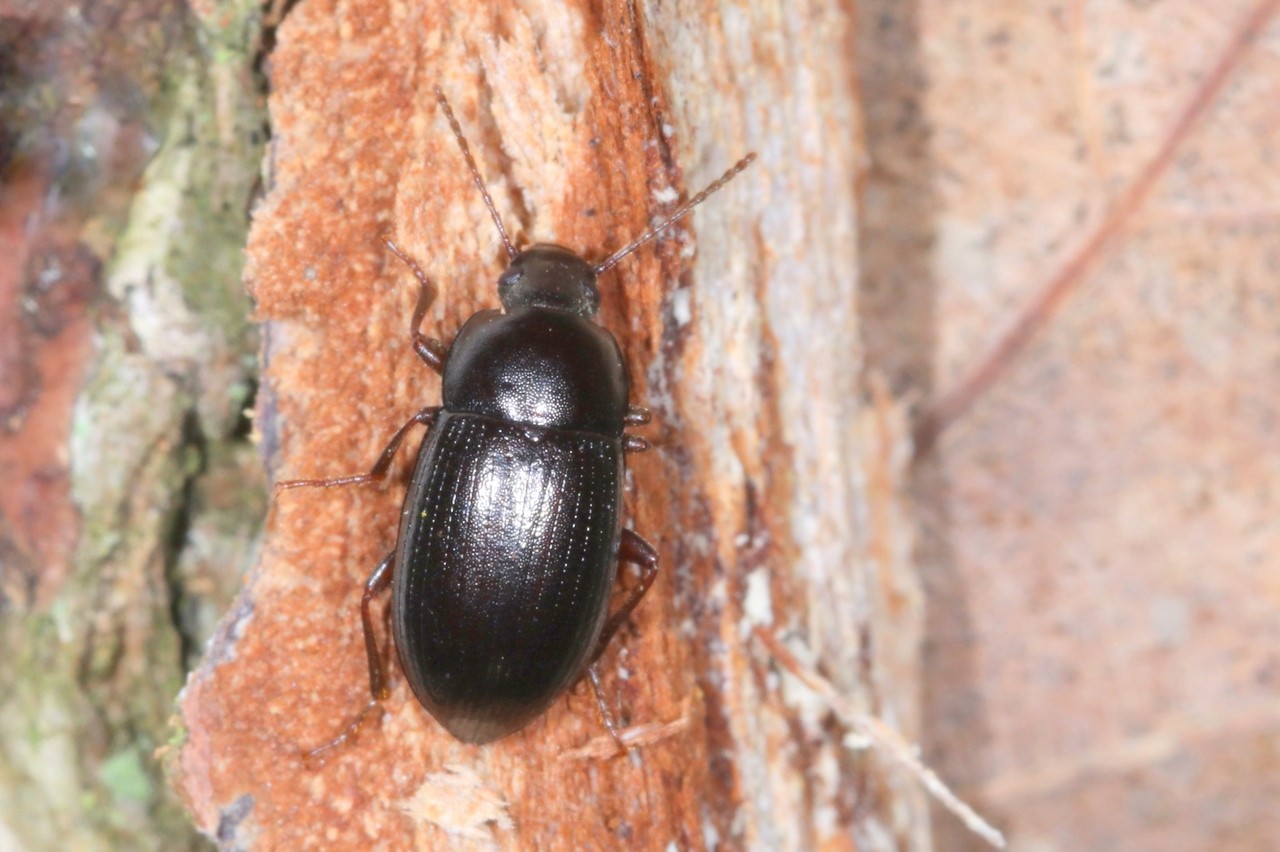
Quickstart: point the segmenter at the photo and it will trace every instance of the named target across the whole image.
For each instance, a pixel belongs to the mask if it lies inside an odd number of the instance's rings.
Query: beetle
[[[396,432],[369,473],[338,478],[282,481],[277,488],[348,486],[383,479],[408,432],[418,424],[427,427],[402,509],[396,548],[382,560],[365,584],[360,610],[372,692],[370,702],[334,740],[304,754],[310,762],[352,738],[390,695],[369,610],[375,597],[392,585],[391,627],[400,665],[416,698],[447,731],[463,742],[484,744],[522,729],[584,675],[591,683],[604,723],[621,750],[626,749],[600,689],[595,663],[613,635],[640,602],[658,574],[658,555],[652,546],[620,522],[626,454],[648,449],[648,442],[623,430],[650,422],[649,411],[629,404],[629,377],[616,339],[593,320],[599,305],[597,277],[678,220],[748,166],[756,156],[750,153],[662,222],[599,263],[591,264],[570,249],[542,242],[518,251],[508,236],[444,92],[437,86],[434,92],[506,249],[510,264],[497,280],[501,310],[483,310],[469,317],[449,347],[419,329],[432,299],[433,286],[417,263],[387,238],[386,247],[410,268],[421,288],[411,321],[413,348],[422,361],[442,376],[442,405],[423,407]],[[638,564],[641,577],[616,612],[608,613],[618,561]]]

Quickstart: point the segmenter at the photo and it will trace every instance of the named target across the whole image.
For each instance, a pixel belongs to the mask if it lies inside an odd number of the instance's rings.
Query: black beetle
[[[538,716],[585,673],[591,683],[606,725],[620,747],[625,748],[601,692],[593,663],[650,587],[659,569],[656,550],[620,523],[625,453],[647,449],[647,441],[624,433],[624,426],[648,423],[649,411],[628,405],[629,377],[614,336],[592,320],[599,304],[596,277],[678,219],[746,167],[755,157],[750,154],[656,227],[594,266],[567,248],[542,243],[518,252],[508,237],[443,91],[434,90],[511,260],[497,282],[502,309],[473,314],[448,348],[419,331],[433,292],[425,273],[389,239],[386,246],[411,268],[421,287],[410,330],[418,357],[443,376],[442,405],[424,408],[396,432],[369,474],[334,479],[281,481],[279,488],[350,485],[382,479],[410,427],[427,426],[402,511],[397,548],[380,563],[366,583],[361,609],[372,695],[370,703],[335,740],[307,753],[309,760],[350,739],[388,696],[370,612],[371,599],[394,581],[392,624],[400,664],[416,697],[449,732],[466,743],[486,743],[516,731]],[[641,566],[640,580],[614,614],[607,612],[619,559]]]

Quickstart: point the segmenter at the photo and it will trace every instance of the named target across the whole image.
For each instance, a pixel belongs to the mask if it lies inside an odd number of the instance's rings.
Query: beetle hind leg
[[[597,707],[602,721],[612,739],[617,747],[619,756],[629,754],[630,748],[622,737],[622,733],[609,707],[599,680],[599,676],[594,662],[586,669],[586,678],[590,684],[597,703]]]
[[[633,611],[648,591],[658,574],[659,557],[656,550],[647,542],[632,530],[623,528],[619,546],[618,558],[620,562],[627,562],[639,565],[642,571],[639,582],[619,609],[608,618],[601,632],[599,640],[591,659],[593,665],[603,653],[612,637]]]
[[[596,647],[584,672],[584,677],[591,686],[602,722],[616,745],[618,755],[627,754],[630,749],[604,695],[596,666],[597,662],[613,636],[630,615],[650,588],[658,572],[658,555],[655,549],[630,529],[623,529],[619,545],[618,558],[620,562],[630,562],[641,566],[641,576],[639,582],[616,612],[610,615],[601,631]]]
[[[383,703],[389,695],[388,682],[382,667],[382,661],[373,627],[371,608],[373,599],[388,588],[394,575],[394,550],[382,560],[367,580],[361,602],[361,617],[370,681],[370,701],[335,738],[320,746],[303,752],[303,762],[309,768],[315,768],[323,764],[323,759],[326,754],[354,740],[360,730],[376,715],[381,715]]]

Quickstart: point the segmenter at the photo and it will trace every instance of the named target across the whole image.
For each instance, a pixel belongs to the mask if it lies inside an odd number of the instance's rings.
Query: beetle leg
[[[301,487],[336,487],[357,484],[362,484],[382,479],[386,474],[394,457],[409,429],[417,423],[429,427],[434,423],[440,409],[439,405],[421,409],[396,432],[369,473],[328,479],[315,479],[287,480],[276,483],[277,490],[286,490]]]
[[[623,434],[623,448],[625,453],[634,453],[646,451],[651,448],[651,443],[644,438],[627,434]]]
[[[370,609],[374,597],[383,592],[389,587],[393,577],[395,551],[387,555],[375,569],[366,582],[361,604],[362,629],[365,642],[370,681],[370,694],[373,702],[380,702],[388,696],[389,691],[382,667]]]
[[[629,752],[629,748],[622,738],[620,731],[605,698],[594,662],[586,670],[587,678],[591,686],[596,699],[597,705],[602,721],[618,748],[619,755],[624,755]]]
[[[383,670],[371,613],[371,605],[374,598],[388,588],[394,574],[394,550],[380,562],[366,582],[361,604],[361,617],[370,681],[370,700],[355,718],[332,741],[303,753],[303,761],[311,767],[319,766],[319,759],[326,753],[351,741],[371,717],[382,712],[382,703],[389,696],[389,688]]]
[[[416,329],[413,333],[413,342],[414,350],[425,363],[438,373],[443,373],[443,365],[449,349],[438,339],[428,338]]]
[[[624,424],[630,426],[644,425],[651,421],[651,414],[649,409],[639,406],[629,405],[626,413],[623,418]],[[643,452],[651,448],[650,442],[643,438],[625,433],[622,437],[624,452],[629,453]]]
[[[649,409],[639,406],[629,405],[623,420],[626,425],[643,425],[651,422],[651,413]]]
[[[411,332],[414,350],[425,363],[438,373],[442,373],[444,362],[448,349],[441,341],[426,336],[420,330],[420,326],[434,297],[435,289],[421,267],[389,238],[384,238],[384,242],[388,249],[410,268],[420,285],[420,291],[411,322]]]
[[[630,529],[623,529],[618,554],[619,561],[633,563],[641,566],[641,576],[638,584],[621,607],[608,618],[601,632],[599,641],[592,657],[592,666],[599,659],[612,637],[629,616],[647,592],[657,576],[659,559],[656,550],[642,538]]]

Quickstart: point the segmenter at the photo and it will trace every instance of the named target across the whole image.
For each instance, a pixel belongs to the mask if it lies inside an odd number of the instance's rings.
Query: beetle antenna
[[[593,267],[594,273],[598,275],[611,267],[643,245],[653,239],[664,230],[684,217],[694,208],[740,173],[757,158],[754,152],[742,158],[719,178],[686,202],[678,207],[675,212],[666,219],[640,236],[624,247]]]
[[[434,87],[436,97],[461,148],[462,153],[476,185],[479,190],[496,226],[509,257],[513,260],[518,253],[511,241],[481,176],[460,126],[442,89],[438,85]]]

